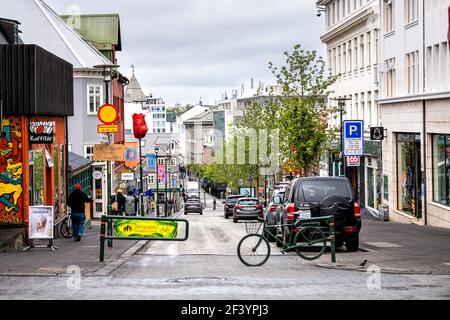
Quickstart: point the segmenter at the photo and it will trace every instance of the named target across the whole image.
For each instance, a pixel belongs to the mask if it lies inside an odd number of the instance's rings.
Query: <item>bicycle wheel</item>
[[[269,258],[270,254],[270,248],[269,244],[265,238],[258,234],[248,234],[240,240],[237,249],[237,253],[240,260],[244,265],[252,267],[260,266],[267,262]]]
[[[295,236],[294,240],[296,245],[295,250],[298,255],[302,258],[306,260],[313,260],[318,258],[325,252],[326,246],[326,237],[320,228],[308,226],[300,229],[300,230]]]
[[[69,238],[73,237],[73,231],[72,227],[68,225],[68,218],[66,218],[61,222],[60,229],[60,234],[65,238]]]

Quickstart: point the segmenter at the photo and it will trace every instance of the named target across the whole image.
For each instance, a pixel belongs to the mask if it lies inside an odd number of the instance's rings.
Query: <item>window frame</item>
[[[103,85],[99,84],[87,84],[87,115],[96,115],[98,114],[98,110],[103,103],[104,101],[104,90]],[[93,96],[95,97],[99,97],[99,105],[96,111],[91,111],[90,108],[90,99],[92,95],[90,93],[90,88],[92,87],[94,88],[94,92]],[[98,87],[100,88],[100,92],[98,96],[95,92],[95,88]],[[95,106],[95,102],[94,100],[94,104]]]

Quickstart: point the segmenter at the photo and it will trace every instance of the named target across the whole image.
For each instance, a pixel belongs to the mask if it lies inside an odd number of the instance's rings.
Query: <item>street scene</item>
[[[344,300],[450,300],[450,0],[394,0],[230,1],[226,3],[203,0],[165,2],[161,0],[127,2],[52,0],[0,0],[0,300],[217,300],[221,301]],[[180,316],[202,314],[190,305],[170,310]],[[270,316],[269,305],[236,314]],[[210,318],[225,310],[208,310]]]

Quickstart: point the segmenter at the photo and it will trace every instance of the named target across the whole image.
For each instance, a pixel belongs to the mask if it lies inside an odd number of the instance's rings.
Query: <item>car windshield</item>
[[[258,203],[259,202],[255,199],[240,199],[238,203],[242,205],[257,205]]]
[[[337,194],[342,195],[350,199],[352,198],[348,185],[347,181],[343,180],[315,180],[311,181],[303,181],[301,185],[302,190],[303,194],[304,200],[308,202],[319,202],[323,200],[327,196],[333,194]]]
[[[275,199],[275,197],[279,197],[281,201],[282,204],[283,201],[285,192],[279,192],[275,194],[274,195],[272,199],[272,202],[276,202],[274,201]]]

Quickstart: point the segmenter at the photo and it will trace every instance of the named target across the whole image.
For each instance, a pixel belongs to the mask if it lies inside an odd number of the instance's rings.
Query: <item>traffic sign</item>
[[[112,124],[117,121],[119,115],[117,110],[116,107],[110,104],[104,104],[99,108],[98,113],[98,119],[103,123],[107,125]]]
[[[119,130],[118,125],[112,124],[110,125],[97,125],[97,132],[100,133],[117,133]]]
[[[364,156],[364,126],[362,120],[351,120],[349,121],[344,121],[343,126],[344,130],[343,139],[343,156]]]
[[[358,156],[349,156],[351,157],[347,157],[347,166],[351,167],[354,166],[360,166],[360,157]]]

